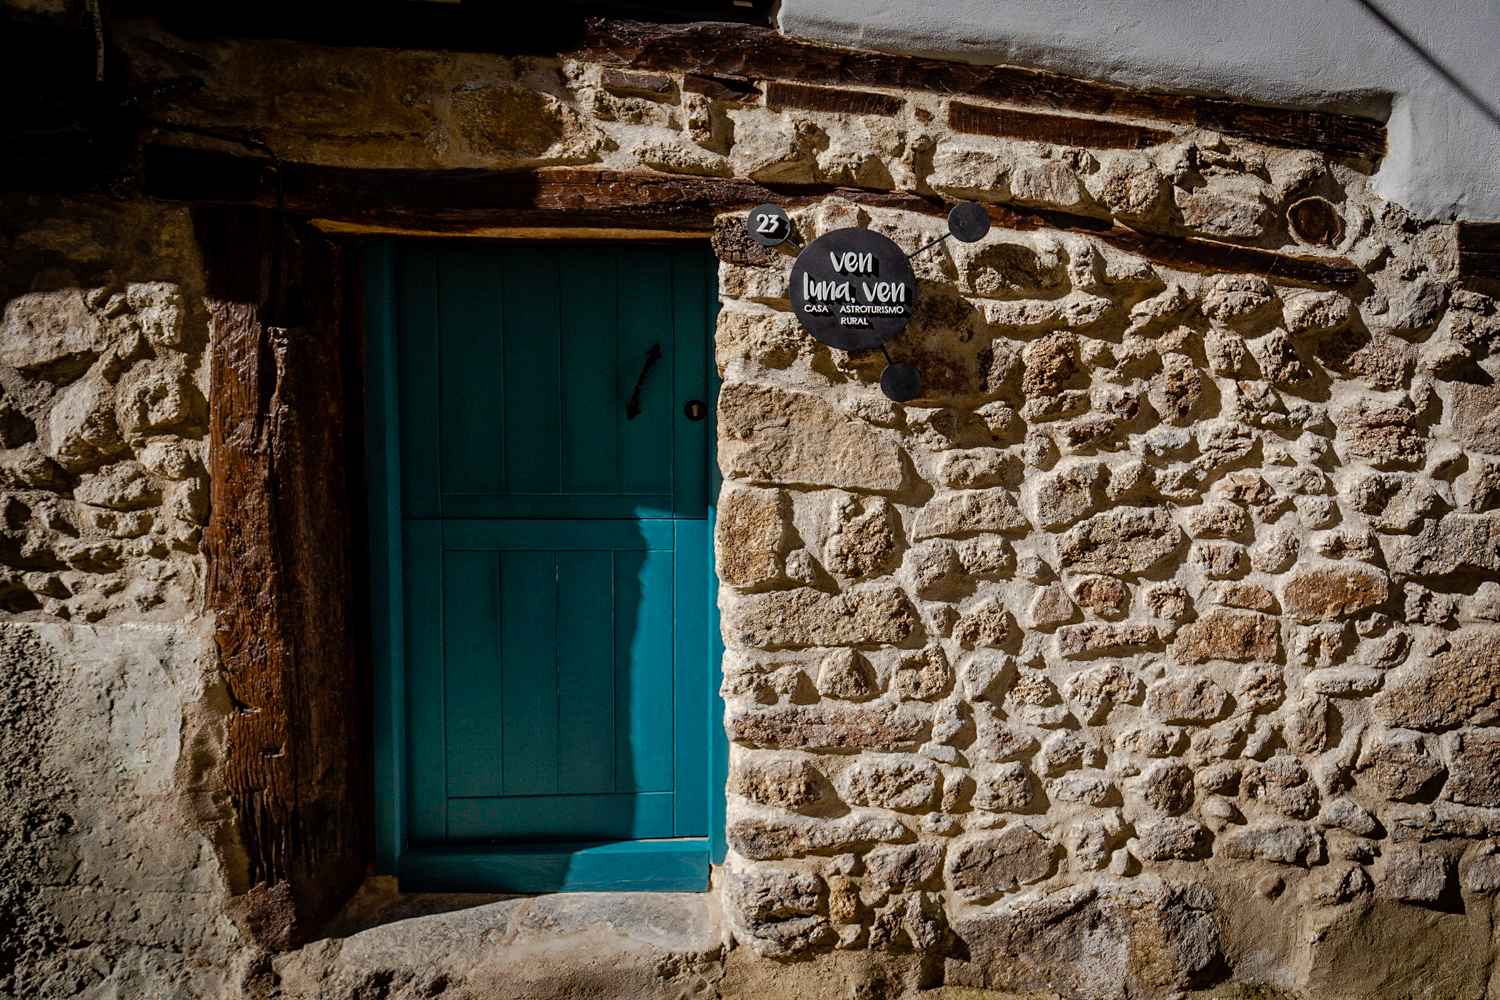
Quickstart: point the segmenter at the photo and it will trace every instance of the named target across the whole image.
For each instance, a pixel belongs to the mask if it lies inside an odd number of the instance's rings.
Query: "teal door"
[[[376,691],[380,864],[408,889],[490,891],[609,889],[704,889],[723,787],[716,692],[718,656],[711,544],[712,345],[716,267],[703,244],[385,243],[367,250],[366,285],[377,674]]]

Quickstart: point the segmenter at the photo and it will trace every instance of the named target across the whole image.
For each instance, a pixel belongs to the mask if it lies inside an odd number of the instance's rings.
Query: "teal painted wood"
[[[437,251],[437,368],[439,376],[440,480],[444,493],[505,493],[506,380],[505,375],[505,282],[498,280],[505,257],[505,247],[481,244],[460,247],[446,246]]]
[[[397,415],[401,452],[401,517],[409,518],[440,516],[439,426],[433,416],[438,408],[439,388],[435,335],[439,320],[436,248],[430,243],[397,244],[394,296],[394,308],[397,326],[395,341],[396,374],[399,380]],[[432,331],[427,337],[405,336],[405,331]]]
[[[559,336],[562,378],[561,438],[562,450],[562,489],[567,494],[620,494],[620,416],[629,397],[620,395],[619,373],[626,367],[616,355],[617,291],[617,246],[607,244],[574,246],[566,259],[584,279],[571,282],[561,304]]]
[[[659,344],[664,356],[654,365],[641,389],[639,415],[633,420],[617,419],[619,443],[619,487],[622,492],[663,495],[668,499],[652,507],[656,517],[673,513],[670,506],[675,448],[672,441],[681,415],[675,414],[671,375],[677,351],[672,320],[672,247],[648,244],[624,249],[617,257],[618,297],[616,328],[617,381],[621,399],[629,399],[652,345]],[[637,516],[654,516],[638,509]]]
[[[610,550],[561,551],[556,554],[558,587],[559,599],[556,656],[560,689],[566,699],[567,710],[559,715],[559,791],[576,795],[615,792],[615,750],[617,734],[617,684],[613,637],[618,615],[615,587],[616,552]]]
[[[502,683],[506,691],[502,714],[504,768],[503,795],[546,795],[558,792],[557,770],[559,697],[555,643],[557,623],[556,553],[534,551],[511,551],[500,554],[501,600],[504,605],[501,629]]]
[[[674,836],[701,837],[708,833],[709,809],[710,722],[705,707],[711,703],[710,670],[703,669],[710,651],[709,625],[713,591],[712,543],[707,520],[676,519],[674,523],[676,558],[674,589],[674,695],[675,735],[674,786],[678,791],[674,817]]]
[[[557,551],[607,549],[671,549],[674,544],[674,531],[671,519],[615,520],[591,521],[585,535],[578,520],[560,519],[519,521],[507,519],[489,520],[448,520],[443,523],[443,545],[450,549],[501,549],[521,551]]]
[[[502,281],[518,293],[506,296],[503,326],[512,334],[505,340],[504,364],[511,377],[505,398],[504,455],[507,492],[522,494],[561,494],[561,437],[560,428],[561,384],[559,335],[562,285],[560,246],[535,243],[521,248],[505,247]]]
[[[727,853],[726,791],[728,780],[729,741],[725,722],[726,706],[722,697],[724,647],[717,598],[719,582],[713,569],[712,540],[715,534],[718,499],[722,485],[722,475],[713,455],[713,448],[717,438],[715,405],[720,383],[716,367],[711,364],[708,369],[708,394],[707,441],[709,478],[708,489],[709,505],[707,526],[712,597],[709,613],[709,662],[711,666],[709,728],[710,739],[709,814],[710,857],[713,864],[723,864]],[[719,303],[716,295],[710,294],[706,329],[715,330]]]
[[[395,451],[422,456],[401,466],[410,503],[383,505],[384,517],[441,514],[427,529],[408,519],[402,545],[404,596],[387,594],[387,607],[400,605],[405,633],[404,674],[406,836],[397,865],[407,888],[426,887],[403,859],[417,850],[432,859],[459,842],[671,838],[715,833],[707,813],[721,807],[719,716],[703,709],[716,699],[715,622],[708,498],[713,422],[686,420],[681,407],[690,397],[712,403],[710,352],[715,267],[701,246],[509,245],[419,246],[410,252],[414,274],[405,273],[401,246],[387,264],[390,358],[402,426]],[[652,343],[664,352],[642,389],[640,417],[624,420],[624,407]],[[706,888],[706,855],[689,884]],[[436,752],[427,744],[435,728],[444,731]]]
[[[404,700],[406,708],[406,777],[408,838],[413,844],[440,841],[446,836],[446,783],[444,657],[441,626],[442,610],[442,584],[441,522],[426,520],[405,520],[403,535],[403,598],[405,622],[404,665]]]
[[[615,564],[616,618],[615,636],[617,692],[616,788],[621,791],[660,791],[672,788],[673,734],[673,586],[675,553],[670,549],[645,549],[638,552],[617,551]],[[670,830],[657,836],[670,836]]]
[[[673,425],[678,456],[674,486],[674,510],[677,517],[698,518],[707,517],[709,469],[714,466],[710,420],[697,421],[686,420],[681,409],[690,400],[710,401],[709,378],[714,372],[712,358],[713,334],[718,303],[716,259],[691,247],[675,247],[672,261],[674,280],[672,285],[674,342],[676,346],[673,371],[674,395]]]
[[[444,725],[446,796],[453,797],[498,794],[503,774],[505,727],[501,719],[505,705],[501,640],[500,554],[492,551],[447,551],[442,553],[442,581],[441,629],[444,663]]]
[[[423,849],[409,851],[401,857],[400,884],[422,885],[426,891],[522,893],[601,891],[706,891],[709,877],[709,851],[705,840],[669,840],[595,844],[562,844],[507,848],[477,848]]]
[[[449,799],[449,842],[522,843],[585,840],[624,840],[673,837],[674,792],[659,792],[582,795],[547,795]]]
[[[368,492],[371,571],[372,705],[376,719],[374,745],[376,869],[379,874],[396,875],[400,853],[406,842],[405,809],[405,719],[402,608],[402,585],[399,422],[397,416],[394,300],[396,257],[394,244],[383,242],[366,245],[363,251],[366,341],[366,420],[368,428]]]

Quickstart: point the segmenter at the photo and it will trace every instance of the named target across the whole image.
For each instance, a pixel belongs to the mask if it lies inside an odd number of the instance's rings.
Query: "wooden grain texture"
[[[211,329],[210,453],[211,515],[205,535],[207,608],[215,615],[220,661],[233,702],[225,783],[247,857],[249,890],[241,902],[251,934],[265,947],[286,948],[302,940],[339,907],[362,879],[367,853],[367,749],[356,664],[345,484],[340,331],[340,253],[313,229],[297,224],[279,232],[273,213],[257,208],[198,207],[192,213],[205,268]]]
[[[722,73],[757,79],[794,81],[801,84],[903,88],[996,101],[1017,106],[1091,115],[1110,115],[1197,126],[1270,144],[1318,150],[1338,156],[1378,159],[1386,150],[1385,126],[1378,121],[1342,114],[1263,107],[1198,96],[1138,92],[1055,74],[1007,67],[990,67],[865,51],[855,51],[791,40],[766,27],[712,22],[661,24],[624,20],[591,19],[586,23],[585,40],[577,55],[618,67],[661,72]]]
[[[671,93],[673,86],[672,77],[660,74],[637,73],[607,68],[601,72],[601,84],[605,89],[615,92],[665,95]]]
[[[1169,141],[1175,137],[1170,131],[1126,123],[1073,116],[1052,115],[954,101],[949,103],[948,118],[950,127],[959,132],[1089,148],[1146,148]]]
[[[696,74],[687,74],[683,80],[683,90],[688,93],[698,94],[717,100],[741,103],[755,103],[760,97],[761,93],[759,87],[745,77],[731,77]]]
[[[1230,244],[1195,237],[1158,235],[1139,231],[1109,221],[1044,210],[1018,210],[1002,205],[985,205],[993,224],[1013,230],[1055,229],[1085,234],[1116,248],[1170,267],[1214,272],[1249,273],[1310,284],[1343,286],[1357,283],[1361,273],[1356,265],[1345,258],[1289,254]]]
[[[1458,257],[1458,271],[1461,276],[1491,278],[1500,277],[1500,222],[1475,222],[1459,221],[1456,226]]]
[[[904,100],[896,95],[822,87],[817,87],[771,80],[766,86],[766,104],[771,107],[792,108],[825,112],[893,116],[903,108]]]
[[[581,168],[549,168],[519,172],[362,170],[287,163],[283,169],[287,208],[310,218],[420,232],[460,234],[518,228],[645,230],[712,233],[718,216],[771,201],[793,209],[837,194],[871,207],[894,208],[944,217],[954,202],[907,192],[878,191],[823,185],[764,185],[748,180]],[[994,223],[1010,230],[1050,229],[1083,233],[1157,263],[1194,270],[1252,273],[1313,284],[1346,285],[1357,281],[1359,270],[1344,258],[1287,254],[1185,236],[1143,233],[1105,220],[1053,211],[1020,211],[992,204],[987,208]],[[268,168],[259,161],[200,151],[159,147],[147,150],[147,183],[158,196],[183,200],[222,200],[274,205],[274,185]],[[215,177],[223,178],[218,197],[214,199]]]

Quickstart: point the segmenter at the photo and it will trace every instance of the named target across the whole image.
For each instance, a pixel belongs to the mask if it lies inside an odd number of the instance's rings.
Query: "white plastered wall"
[[[1376,0],[1382,10],[1492,109],[1487,115],[1357,0],[1234,0],[1211,4],[1196,0],[782,0],[778,13],[779,28],[789,36],[834,44],[988,64],[1018,65],[1063,72],[1135,87],[1208,93],[1269,104],[1323,108],[1388,118],[1390,151],[1376,174],[1376,192],[1427,219],[1500,220],[1500,129],[1494,109],[1500,108],[1500,4],[1493,0]]]

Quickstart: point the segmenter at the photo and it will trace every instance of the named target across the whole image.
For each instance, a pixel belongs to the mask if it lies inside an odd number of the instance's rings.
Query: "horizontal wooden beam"
[[[331,223],[328,229],[489,236],[499,229],[713,232],[715,217],[771,201],[793,209],[839,195],[869,207],[901,209],[932,216],[945,216],[953,201],[913,193],[821,185],[767,185],[740,179],[567,167],[508,172],[379,170],[288,163],[280,166],[279,198],[286,212]],[[1347,285],[1358,279],[1358,269],[1346,259],[1285,254],[1189,237],[1147,234],[1103,220],[1060,212],[1019,210],[992,204],[987,208],[995,224],[1014,230],[1047,229],[1081,233],[1163,265],[1196,270],[1251,273],[1318,285]],[[145,185],[148,195],[176,201],[254,204],[274,208],[278,199],[277,169],[267,160],[172,146],[150,146],[145,150]]]
[[[1493,278],[1500,277],[1500,222],[1473,222],[1459,221],[1456,227],[1458,258],[1458,271],[1460,276]]]
[[[1088,148],[1146,148],[1170,141],[1175,136],[1170,131],[1128,123],[1092,118],[1045,114],[952,101],[948,110],[949,126],[958,132]]]
[[[1377,159],[1386,152],[1386,128],[1379,121],[1343,114],[1264,107],[1205,97],[1133,91],[1056,74],[1006,67],[993,67],[838,48],[790,40],[768,27],[725,23],[660,24],[623,20],[590,19],[586,23],[584,44],[576,55],[616,67],[660,72],[723,73],[754,79],[787,80],[806,85],[867,86],[925,91],[947,96],[978,98],[1010,105],[1089,115],[1108,115],[1193,126],[1274,145],[1317,150],[1337,156]]]
[[[825,112],[893,116],[901,110],[905,102],[900,98],[889,94],[810,86],[773,80],[766,85],[766,104],[770,107],[795,108]]]

